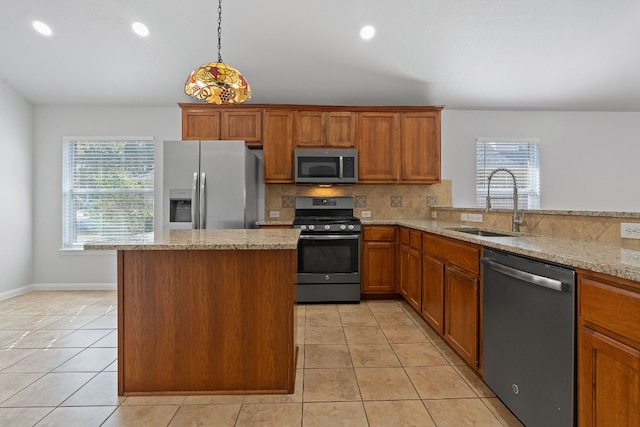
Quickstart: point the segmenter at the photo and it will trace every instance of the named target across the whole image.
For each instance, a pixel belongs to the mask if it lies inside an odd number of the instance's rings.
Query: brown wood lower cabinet
[[[119,250],[118,255],[118,395],[152,394],[235,393],[294,393],[296,359],[294,307],[295,299],[296,250]]]
[[[479,278],[452,266],[446,265],[445,270],[444,311],[445,315],[444,328],[444,338],[462,358],[476,368],[478,363],[479,313]]]
[[[365,295],[370,295],[391,294],[395,293],[395,255],[396,251],[395,234],[396,226],[364,226],[362,233],[363,237],[361,263],[361,292]]]
[[[444,335],[444,284],[445,266],[444,262],[427,254],[422,253],[422,302],[421,315],[429,325],[441,335]]]
[[[640,426],[640,283],[589,272],[578,270],[578,388],[578,427],[602,426]]]
[[[421,244],[421,232],[403,227],[399,231],[399,242],[398,251],[399,261],[398,280],[400,293],[405,299],[417,312],[421,312],[421,256],[420,252]]]
[[[480,260],[481,246],[429,233],[422,233],[421,278],[421,315],[470,366],[477,370],[481,369],[480,350]]]

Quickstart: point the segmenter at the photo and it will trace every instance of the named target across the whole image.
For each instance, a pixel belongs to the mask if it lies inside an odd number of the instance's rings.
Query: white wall
[[[116,260],[114,252],[61,251],[62,207],[61,201],[62,181],[62,137],[67,136],[153,136],[157,147],[163,139],[181,139],[181,113],[177,105],[173,107],[155,108],[113,107],[35,107],[35,218],[34,225],[35,235],[33,280],[38,288],[59,287],[59,284],[77,284],[83,288],[92,288],[88,284],[98,287],[116,283]]]
[[[0,182],[2,182],[2,199],[0,213],[0,234],[2,243],[0,247],[0,300],[21,292],[20,288],[28,287],[32,282],[33,208],[33,176],[32,172],[34,147],[32,131],[33,125],[33,109],[30,104],[6,85],[0,81],[0,145],[2,152],[0,159]]]
[[[478,137],[539,138],[541,154],[541,209],[552,210],[640,211],[640,113],[583,112],[475,111],[444,109],[442,116],[442,179],[453,179],[453,207],[475,207],[475,142]]]
[[[640,113],[463,111],[444,109],[442,121],[442,178],[453,180],[453,205],[459,207],[473,207],[475,203],[475,142],[477,137],[529,137],[541,138],[542,209],[628,211],[640,212],[640,168],[634,166],[635,159],[640,157]],[[166,139],[179,139],[181,131],[181,109],[177,106],[161,108],[35,107],[35,173],[34,263],[33,280],[37,286],[71,283],[86,288],[88,284],[116,283],[116,262],[114,253],[61,252],[61,148],[63,136],[153,136],[157,143]],[[12,214],[10,220],[2,220],[0,226],[14,234],[10,245],[2,248],[9,256],[9,262],[2,264],[4,281],[6,267],[29,263],[27,243],[15,244],[24,236],[29,236],[28,225],[22,225],[22,231],[14,231],[15,218]],[[0,171],[0,178],[16,183],[15,175],[24,177],[29,182],[29,161],[22,165],[6,156],[1,161],[7,164]],[[29,273],[27,269],[11,281],[20,284],[29,283]],[[28,157],[32,151],[18,144],[12,148],[19,156]],[[3,112],[1,121],[9,121],[6,117],[13,117],[16,101],[12,101],[10,113]],[[23,197],[25,187],[19,184],[18,199]],[[28,135],[28,123],[16,129],[26,129],[22,133]],[[22,201],[23,206],[29,206],[29,201]],[[23,135],[20,140],[30,139]]]

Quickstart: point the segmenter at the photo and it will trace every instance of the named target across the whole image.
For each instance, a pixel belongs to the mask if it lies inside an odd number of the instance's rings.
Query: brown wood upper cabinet
[[[250,109],[246,108],[240,109],[194,104],[181,104],[182,112],[182,140],[244,140],[249,147],[258,148],[262,147],[262,108]]]
[[[297,111],[295,120],[296,126],[296,147],[321,148],[344,148],[355,147],[356,141],[356,114],[352,112],[342,111],[325,112],[319,111]]]
[[[264,111],[263,123],[264,125],[263,131],[264,141],[263,153],[264,177],[264,183],[293,183],[294,149],[294,115],[293,111],[283,110]]]
[[[262,110],[247,110],[238,111],[221,111],[221,139],[240,140],[244,140],[247,146],[257,148],[262,147]]]
[[[426,111],[376,112],[360,112],[358,118],[358,141],[357,146],[359,153],[359,182],[366,183],[440,183],[441,140],[440,129],[440,108]]]
[[[382,183],[397,182],[399,176],[398,163],[398,152],[396,148],[399,134],[398,113],[380,112],[360,112],[358,116],[358,182],[363,183]]]
[[[441,159],[440,150],[441,146],[440,139],[440,111],[428,111],[427,112],[405,113],[400,113],[400,178],[401,182],[431,183],[440,181],[440,169]]]
[[[437,106],[334,106],[255,104],[227,105],[195,104],[179,103],[182,110],[182,138],[186,140],[212,140],[221,139],[244,140],[250,148],[264,148],[265,183],[293,183],[293,152],[296,147],[319,148],[343,148],[356,147],[358,151],[358,179],[360,183],[407,184],[440,183],[440,113],[443,107]]]

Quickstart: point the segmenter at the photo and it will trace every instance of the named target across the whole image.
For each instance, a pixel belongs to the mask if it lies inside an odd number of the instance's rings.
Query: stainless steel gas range
[[[294,223],[294,227],[301,230],[298,249],[297,301],[303,303],[320,302],[360,302],[360,243],[361,221],[353,215],[354,202],[352,197],[297,197]]]

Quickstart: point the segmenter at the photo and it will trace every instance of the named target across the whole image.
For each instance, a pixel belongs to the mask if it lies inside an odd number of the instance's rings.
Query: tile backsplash
[[[392,185],[360,184],[345,186],[324,187],[288,184],[266,184],[265,189],[265,218],[269,218],[269,211],[280,211],[279,220],[293,220],[295,212],[295,196],[316,196],[320,197],[343,196],[353,196],[355,205],[354,214],[361,218],[361,211],[371,211],[371,219],[401,219],[414,218],[426,219],[430,217],[430,208],[437,206],[451,206],[452,200],[452,187],[451,180],[444,180],[440,183],[428,185]]]

